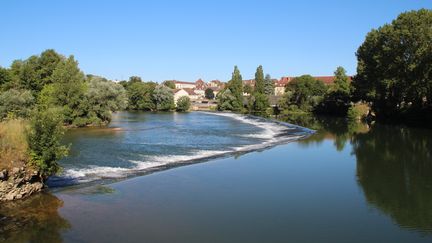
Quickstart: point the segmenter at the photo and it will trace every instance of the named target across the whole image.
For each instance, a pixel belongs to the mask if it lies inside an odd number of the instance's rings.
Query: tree
[[[97,76],[93,76],[90,80],[88,89],[86,93],[87,100],[89,107],[88,118],[92,120],[97,119],[99,123],[105,123],[110,121],[112,112],[118,111],[126,108],[128,100],[126,92],[121,85]]]
[[[61,169],[57,161],[67,155],[69,149],[60,143],[64,133],[62,111],[53,107],[46,110],[37,109],[32,118],[30,124],[30,129],[28,135],[28,143],[30,151],[31,163],[36,166],[37,166],[44,176],[49,176],[58,172]]]
[[[129,79],[129,84],[131,84],[139,82],[143,82],[141,78],[142,77],[136,76],[131,76]]]
[[[164,85],[169,88],[171,89],[175,89],[176,87],[175,83],[173,82],[175,81],[168,80],[166,81],[164,81],[163,84]]]
[[[229,106],[233,108],[231,110],[239,112],[243,109],[243,84],[242,77],[239,70],[237,66],[235,66],[233,71],[231,80],[228,83],[228,90],[229,88],[231,95],[236,99],[230,101],[233,103]]]
[[[264,94],[265,92],[265,83],[264,78],[263,67],[260,65],[257,69],[255,75],[255,86],[254,90],[256,94],[257,93]]]
[[[7,116],[18,117],[26,118],[30,116],[31,108],[32,110],[35,100],[32,94],[29,90],[22,90],[10,89],[0,94],[0,120],[7,117]]]
[[[236,102],[236,98],[232,93],[230,89],[224,89],[217,94],[218,104],[217,109],[220,111],[230,110],[234,110],[233,104]]]
[[[320,104],[315,108],[315,112],[318,113],[339,116],[346,116],[351,105],[351,86],[349,78],[346,74],[346,70],[342,67],[338,67],[334,73],[335,77],[334,84],[330,88],[328,92],[324,97]]]
[[[53,83],[52,92],[53,102],[52,106],[58,106],[63,108],[64,122],[67,124],[72,124],[78,122],[77,118],[84,116],[85,114],[86,99],[85,94],[87,87],[84,81],[84,75],[78,67],[78,62],[71,55],[66,61],[59,64],[53,72],[51,79]]]
[[[255,75],[255,86],[253,94],[254,97],[253,110],[256,113],[261,114],[265,113],[269,105],[268,97],[265,93],[265,82],[264,78],[263,69],[261,65],[257,68]]]
[[[153,110],[155,109],[155,105],[153,101],[153,92],[156,86],[156,84],[151,82],[145,82],[147,83],[140,82],[136,82],[131,84],[127,87],[127,93],[129,101],[128,102],[128,109],[133,110],[144,110],[148,111]]]
[[[245,86],[244,84],[243,91],[245,93],[251,95],[253,93],[253,89],[251,85],[250,84],[246,84]]]
[[[432,27],[432,10],[422,9],[421,10],[402,13],[390,24],[385,25],[368,33],[364,42],[359,48],[356,53],[358,61],[357,70],[357,74],[354,80],[355,93],[355,97],[372,103],[372,108],[375,112],[378,118],[383,118],[394,117],[408,112],[417,111],[426,111],[421,114],[430,114],[430,110],[432,105],[432,80],[429,75],[432,71],[432,61],[431,57],[432,49]]]
[[[293,105],[304,111],[313,111],[314,107],[319,104],[326,92],[327,88],[323,82],[316,79],[309,75],[304,75],[293,79],[286,87],[287,98],[285,101],[288,107]]]
[[[214,99],[215,97],[213,89],[209,88],[208,87],[205,91],[205,98],[208,99]]]
[[[264,93],[267,95],[274,95],[274,90],[275,86],[273,81],[270,75],[268,74],[266,74],[264,81]]]
[[[153,95],[153,99],[155,106],[156,110],[161,111],[168,111],[174,109],[175,106],[174,101],[174,97],[171,89],[163,85],[158,85],[154,90]]]
[[[0,87],[9,83],[12,81],[12,75],[10,71],[11,70],[9,70],[5,68],[0,67]]]
[[[188,111],[191,105],[191,102],[189,97],[187,96],[181,96],[177,101],[177,103],[176,110],[182,112]]]

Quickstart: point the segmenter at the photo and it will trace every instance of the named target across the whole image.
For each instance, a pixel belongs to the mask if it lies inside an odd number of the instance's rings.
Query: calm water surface
[[[318,130],[315,134],[305,139],[270,148],[266,145],[289,141],[301,135],[300,129],[289,128],[295,135],[287,135],[287,130],[273,124],[267,125],[254,120],[244,121],[238,118],[195,113],[181,114],[181,120],[207,126],[208,130],[194,135],[184,134],[186,139],[179,138],[176,133],[190,128],[172,114],[128,114],[122,113],[111,125],[124,130],[91,129],[70,133],[68,139],[73,142],[73,156],[63,162],[68,171],[57,182],[72,178],[76,182],[98,179],[92,183],[60,188],[38,195],[27,200],[4,205],[0,209],[0,239],[12,242],[34,241],[53,242],[63,241],[68,242],[432,242],[432,131],[394,126],[350,124],[340,120],[319,118],[297,119],[290,121]],[[142,163],[173,163],[178,159],[203,158],[215,151],[229,151],[228,157],[216,158],[201,163],[185,166],[111,183],[103,178],[121,176],[139,169],[130,159]],[[174,144],[169,148],[157,148],[169,154],[159,161],[150,158],[157,145],[139,145],[146,130],[148,140]],[[104,172],[101,168],[114,168],[103,176],[98,176],[94,169]],[[94,140],[107,140],[106,146],[96,146]],[[164,120],[163,132],[157,132],[160,119]],[[264,147],[268,149],[247,153],[243,152]],[[216,129],[212,131],[212,124],[217,120]],[[139,128],[127,131],[132,125]],[[152,128],[151,121],[158,125]]]

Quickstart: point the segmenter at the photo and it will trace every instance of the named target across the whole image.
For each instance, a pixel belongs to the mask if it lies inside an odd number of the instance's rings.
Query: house
[[[283,77],[279,80],[275,80],[274,85],[274,93],[276,96],[280,96],[284,94],[285,92],[285,86],[295,78],[291,77]]]
[[[196,101],[203,97],[199,94],[195,93],[195,90],[190,88],[183,88],[181,89],[175,89],[173,90],[174,96],[174,101],[176,105],[178,100],[181,97],[185,96],[189,97],[191,101]]]
[[[205,90],[207,88],[207,84],[201,79],[198,79],[195,83],[195,89],[198,90]]]
[[[225,84],[222,82],[218,80],[213,80],[208,83],[208,87],[218,87],[222,89],[224,88]]]
[[[173,80],[176,89],[182,89],[187,88],[194,89],[196,87],[196,83],[192,82],[181,81]]]

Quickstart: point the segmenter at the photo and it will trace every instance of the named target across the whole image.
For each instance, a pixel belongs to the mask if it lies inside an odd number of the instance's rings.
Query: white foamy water
[[[181,155],[147,155],[143,154],[140,159],[127,160],[134,166],[128,168],[120,167],[98,166],[90,165],[85,168],[71,168],[64,171],[62,177],[74,180],[78,182],[85,182],[108,178],[119,178],[126,177],[134,173],[143,172],[159,167],[176,165],[177,164],[184,164],[206,159],[237,153],[243,153],[262,149],[299,139],[306,135],[290,135],[286,132],[296,128],[259,118],[255,118],[231,113],[222,113],[202,112],[200,113],[211,115],[227,117],[246,124],[252,125],[258,128],[257,133],[249,134],[241,134],[240,137],[255,139],[259,139],[256,144],[250,144],[232,147],[221,150],[199,150],[191,151],[187,154]],[[164,145],[160,143],[142,142],[138,144],[159,145]],[[176,137],[176,134],[171,135]]]

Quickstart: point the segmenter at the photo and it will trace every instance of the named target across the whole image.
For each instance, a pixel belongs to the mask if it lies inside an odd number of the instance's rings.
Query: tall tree
[[[266,74],[264,81],[264,90],[265,94],[270,95],[274,95],[274,91],[275,85],[270,75],[268,74]]]
[[[357,74],[354,80],[355,96],[360,99],[372,102],[372,109],[376,112],[377,116],[383,118],[397,116],[407,111],[431,109],[432,103],[432,80],[431,76],[432,70],[432,27],[432,10],[422,9],[421,10],[402,13],[390,24],[385,25],[368,33],[364,42],[359,48],[356,54],[358,59]],[[426,112],[423,114],[430,114],[430,112]]]
[[[228,83],[228,88],[235,99],[231,105],[233,111],[241,111],[243,108],[243,84],[242,77],[239,70],[237,66],[235,66],[233,71],[231,80]]]
[[[263,67],[260,65],[257,69],[255,75],[255,87],[254,91],[257,93],[261,93],[261,94],[265,93],[265,87],[264,78]]]
[[[253,99],[253,110],[255,113],[264,114],[269,105],[268,97],[265,93],[265,83],[263,69],[261,65],[257,68],[255,75],[255,88],[253,94],[254,98]]]
[[[154,90],[153,95],[153,99],[155,104],[156,110],[161,111],[167,111],[171,110],[175,108],[174,97],[171,89],[167,87],[164,85],[158,85]]]

